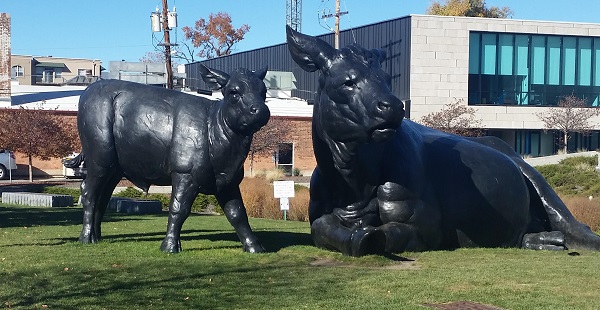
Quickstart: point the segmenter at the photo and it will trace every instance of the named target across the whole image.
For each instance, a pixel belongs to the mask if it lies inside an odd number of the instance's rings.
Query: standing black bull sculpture
[[[404,119],[403,103],[390,91],[390,76],[380,68],[386,54],[378,50],[369,50],[353,45],[337,50],[322,40],[296,32],[287,27],[288,47],[295,62],[306,71],[320,71],[319,86],[313,112],[312,134],[317,166],[311,178],[309,214],[313,240],[317,246],[356,256],[374,253],[432,250],[474,246],[481,247],[518,247],[553,250],[578,248],[600,250],[600,238],[587,227],[576,220],[541,175],[500,139],[489,137],[470,139],[428,128]]]
[[[220,102],[161,88],[117,80],[104,80],[91,84],[79,100],[78,128],[83,150],[75,159],[64,162],[65,166],[78,166],[84,158],[87,165],[87,176],[81,185],[83,210],[83,227],[79,240],[84,243],[95,243],[101,239],[101,221],[114,188],[124,176],[147,193],[150,185],[173,185],[166,236],[160,250],[173,253],[181,251],[180,234],[183,223],[190,214],[192,202],[199,193],[215,195],[227,218],[236,231],[246,252],[261,252],[265,251],[251,230],[238,185],[243,178],[243,164],[249,150],[253,133],[266,124],[270,116],[269,108],[265,105],[266,89],[263,81],[267,68],[254,72],[244,69],[235,70],[230,74],[200,66],[203,79],[213,89],[221,89],[224,97]]]

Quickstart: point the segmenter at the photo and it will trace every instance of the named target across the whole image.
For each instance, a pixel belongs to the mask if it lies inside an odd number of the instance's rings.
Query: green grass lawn
[[[0,308],[21,309],[250,309],[427,309],[423,304],[472,301],[507,309],[600,309],[600,253],[581,251],[579,256],[572,256],[565,252],[542,252],[514,249],[470,249],[417,253],[405,253],[401,256],[351,258],[312,247],[308,223],[251,219],[251,224],[263,244],[271,252],[264,254],[244,254],[232,228],[223,216],[191,216],[185,224],[182,238],[183,252],[172,256],[158,250],[166,228],[166,216],[139,216],[107,214],[103,226],[104,241],[95,245],[83,245],[76,242],[81,226],[81,208],[51,209],[0,205]]]

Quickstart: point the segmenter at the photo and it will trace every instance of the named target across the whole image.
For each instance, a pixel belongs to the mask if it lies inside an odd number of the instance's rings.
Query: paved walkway
[[[554,164],[558,164],[562,160],[566,158],[572,157],[583,156],[594,156],[600,154],[595,151],[588,151],[586,152],[573,153],[558,155],[547,156],[541,157],[527,158],[523,159],[532,166],[536,166]]]

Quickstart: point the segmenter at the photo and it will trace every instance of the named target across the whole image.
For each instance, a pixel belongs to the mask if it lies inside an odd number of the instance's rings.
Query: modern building
[[[356,43],[366,48],[379,48],[386,51],[387,59],[382,65],[392,77],[392,90],[401,99],[409,99],[410,103],[406,108],[408,118],[416,121],[430,113],[439,111],[447,104],[459,99],[477,110],[476,114],[488,134],[497,136],[508,142],[520,154],[532,156],[551,155],[559,149],[557,131],[543,131],[544,123],[535,115],[556,105],[560,98],[571,94],[584,99],[590,108],[598,108],[600,93],[600,24],[461,17],[411,15],[343,31],[340,35],[341,45]],[[317,86],[317,74],[305,72],[294,63],[285,43],[186,65],[187,83],[192,89],[200,90],[205,88],[196,68],[199,63],[225,71],[238,67],[256,69],[269,65],[269,70],[293,72],[296,86],[291,95],[313,102]],[[595,130],[588,135],[576,134],[569,141],[569,150],[584,149],[595,150],[600,148],[600,117],[592,117],[591,122],[596,124]],[[334,34],[326,34],[318,37],[332,44]]]

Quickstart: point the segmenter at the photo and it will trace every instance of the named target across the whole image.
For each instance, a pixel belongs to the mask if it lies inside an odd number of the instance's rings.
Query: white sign
[[[285,211],[289,210],[289,198],[285,197],[281,197],[280,200],[280,210]]]
[[[275,181],[273,182],[274,194],[274,198],[282,198],[295,197],[294,185],[294,181]]]

